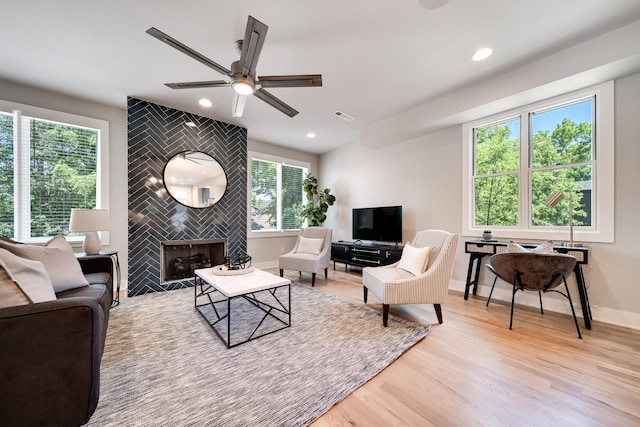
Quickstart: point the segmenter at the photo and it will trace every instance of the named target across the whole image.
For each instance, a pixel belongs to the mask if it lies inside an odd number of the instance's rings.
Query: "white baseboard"
[[[640,314],[622,311],[599,306],[591,304],[591,312],[593,320],[601,322],[634,329],[640,330]],[[571,316],[571,311],[567,300],[563,297],[553,298],[543,296],[543,306],[545,310],[566,314]],[[519,292],[516,298],[516,303],[532,307],[538,308],[539,304],[538,295],[534,292],[529,292],[523,293]],[[512,294],[511,289],[505,288],[506,285],[497,284],[492,296],[492,300],[497,300],[511,302]],[[457,280],[452,280],[448,288],[459,291],[464,293],[465,287],[465,282]],[[572,296],[574,307],[577,317],[582,318],[582,310],[578,296]],[[491,289],[490,286],[480,286],[477,295],[487,298]]]
[[[253,264],[255,268],[260,269],[278,268],[279,266],[279,261],[277,260],[272,260],[274,261],[269,261],[258,263]]]

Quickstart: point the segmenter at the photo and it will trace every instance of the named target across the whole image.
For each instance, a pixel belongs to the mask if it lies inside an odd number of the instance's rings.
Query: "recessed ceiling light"
[[[212,102],[209,100],[204,98],[199,100],[199,104],[204,107],[210,107],[212,106]]]
[[[308,132],[310,133],[307,133],[307,137],[310,138],[315,138],[316,136],[316,134],[312,132]]]
[[[493,49],[491,48],[482,48],[477,51],[476,51],[472,57],[473,61],[479,61],[483,60],[487,58],[493,53]]]

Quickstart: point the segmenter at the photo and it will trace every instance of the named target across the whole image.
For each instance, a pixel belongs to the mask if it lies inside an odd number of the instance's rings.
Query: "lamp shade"
[[[109,214],[108,210],[100,209],[72,209],[70,218],[69,229],[70,232],[105,231],[110,230]]]

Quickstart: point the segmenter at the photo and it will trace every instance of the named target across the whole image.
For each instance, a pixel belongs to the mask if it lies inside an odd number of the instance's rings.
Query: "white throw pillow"
[[[56,300],[52,284],[42,262],[21,258],[4,249],[0,249],[0,307],[5,307]]]
[[[535,248],[529,249],[525,248],[519,244],[513,241],[509,241],[507,248],[507,252],[525,253],[529,252],[533,253],[554,254],[553,246],[553,242],[549,240],[543,242]]]
[[[408,243],[403,248],[400,262],[396,267],[409,272],[416,276],[425,272],[427,267],[430,252],[433,248],[431,246],[423,247],[416,247]]]
[[[50,240],[43,246],[10,243],[0,239],[0,247],[5,249],[22,258],[41,262],[49,276],[55,292],[58,293],[64,291],[81,287],[88,286],[88,283],[69,243],[61,236],[56,236]]]
[[[318,255],[320,254],[325,239],[319,238],[308,238],[300,236],[299,240],[299,244],[296,253],[306,253]]]

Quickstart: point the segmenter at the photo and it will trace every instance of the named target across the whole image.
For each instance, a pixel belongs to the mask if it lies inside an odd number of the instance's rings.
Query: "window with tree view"
[[[303,205],[303,194],[302,183],[309,167],[293,165],[274,159],[267,159],[263,156],[251,157],[251,231],[256,232],[297,230],[303,225],[303,219],[300,213]]]
[[[594,185],[593,176],[596,168],[595,157],[595,96],[525,112],[514,117],[482,126],[472,127],[473,149],[473,227],[480,228],[516,227],[522,229],[534,229],[538,227],[561,227],[569,225],[570,212],[573,212],[573,226],[588,228],[592,226]],[[558,192],[564,196],[560,202],[551,207],[545,201]]]
[[[36,240],[60,234],[67,234],[71,208],[96,208],[98,192],[98,161],[100,130],[96,129],[29,116],[17,110],[0,112],[0,234],[20,240]]]

